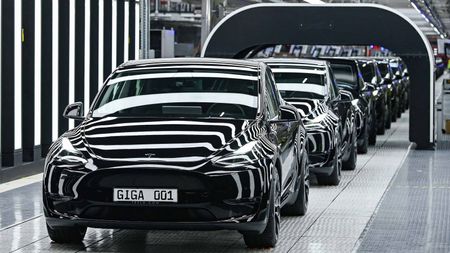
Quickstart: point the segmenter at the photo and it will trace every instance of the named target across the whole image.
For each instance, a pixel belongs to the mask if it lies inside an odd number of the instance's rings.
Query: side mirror
[[[76,102],[72,104],[69,104],[65,109],[63,115],[65,118],[77,120],[83,120],[84,118],[84,107],[82,102]]]

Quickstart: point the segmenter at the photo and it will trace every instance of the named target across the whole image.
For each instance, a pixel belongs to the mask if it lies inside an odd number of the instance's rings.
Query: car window
[[[274,75],[270,69],[269,67],[267,70],[267,72],[269,76],[269,81],[271,86],[274,91],[276,96],[275,96],[277,104],[280,105],[282,104],[282,99],[279,91],[276,84],[275,80]]]
[[[330,75],[330,93],[330,99],[333,99],[338,96],[338,90],[335,77],[333,72],[330,67],[329,71]]]
[[[364,81],[368,83],[373,83],[374,80],[373,80],[376,75],[376,74],[374,71],[373,64],[372,64],[368,62],[360,62],[359,65]]]
[[[266,74],[265,78],[266,82],[264,96],[265,96],[266,106],[268,117],[268,119],[273,119],[277,117],[278,115],[278,111],[279,105],[276,100],[277,95],[275,94],[273,85],[271,85],[270,76]]]
[[[357,79],[358,81],[357,75],[351,65],[347,64],[334,63],[330,65],[332,69],[337,82],[338,86],[349,86],[352,88],[356,88],[358,84],[357,83]]]

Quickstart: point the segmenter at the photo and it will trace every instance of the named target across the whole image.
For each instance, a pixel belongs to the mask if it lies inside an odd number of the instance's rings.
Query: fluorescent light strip
[[[2,44],[2,35],[0,31],[0,92],[1,90],[2,85],[1,81],[2,73],[1,69],[2,61],[1,62],[2,56],[1,52]],[[2,27],[2,5],[0,2],[0,27]],[[0,95],[0,97],[0,113],[1,111],[1,101],[2,99]],[[0,132],[1,133],[1,118],[0,116]],[[0,134],[0,144],[1,144],[1,137],[2,139],[1,134]],[[1,149],[2,149],[1,145],[0,146],[0,155],[1,153]]]
[[[68,100],[69,104],[74,103],[75,95],[75,1],[77,0],[70,0],[69,5],[69,75],[68,94],[69,92]],[[74,127],[74,120],[71,119],[67,122],[69,123],[68,128],[71,129]]]
[[[135,60],[138,60],[140,55],[139,52],[139,4],[137,1],[135,4],[135,41],[134,39],[135,47]]]
[[[59,3],[58,5],[59,0],[53,0],[52,24],[52,36],[53,34],[52,41],[52,78],[52,139],[55,140],[58,138],[58,65],[59,61],[58,52],[59,43],[58,38],[59,33],[58,32],[58,28],[59,20],[58,22]]]
[[[84,107],[85,113],[86,115],[89,109],[90,103],[89,97],[90,99],[90,26],[91,14],[90,12],[91,0],[85,0],[85,40],[84,45],[85,49],[84,54],[85,52],[84,59]]]
[[[14,82],[14,140],[14,148],[19,150],[22,146],[22,118],[21,120],[22,114],[22,77],[21,79],[22,71],[22,25],[21,18],[22,1],[15,1],[14,16],[14,74],[15,81]]]
[[[129,34],[129,1],[125,1],[124,4],[124,62],[128,61],[129,57]]]
[[[41,138],[41,0],[36,0],[35,5],[35,61],[34,65],[35,69],[34,68],[35,74],[35,82],[34,103],[34,145],[40,145]]]
[[[112,62],[111,68],[111,72],[115,69],[118,63],[117,62],[117,0],[113,0],[112,3],[112,27],[111,25],[112,33],[112,43],[111,50],[112,48],[111,57],[111,64]]]
[[[326,3],[320,0],[304,0],[304,2],[312,4],[324,4]]]
[[[98,44],[99,42],[98,51],[98,86],[99,90],[100,90],[103,84],[103,67],[104,69],[103,62],[103,56],[104,40],[104,36],[103,32],[104,28],[104,2],[103,0],[99,0],[98,2],[99,6],[99,16],[98,14],[99,20],[99,26],[98,33],[99,31]]]

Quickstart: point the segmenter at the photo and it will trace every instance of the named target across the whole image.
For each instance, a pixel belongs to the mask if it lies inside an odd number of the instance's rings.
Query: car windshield
[[[391,68],[394,73],[397,73],[395,72],[399,71],[399,64],[397,62],[393,61],[392,61],[389,63]]]
[[[120,76],[109,81],[104,88],[92,112],[92,117],[116,116],[121,117],[152,117],[175,118],[186,117],[203,118],[207,117],[220,118],[256,119],[258,104],[258,89],[259,85],[257,72],[235,73],[203,71],[204,72],[186,72],[156,73]]]
[[[281,95],[284,99],[293,98],[300,98],[323,99],[325,96],[325,75],[317,73],[276,73],[277,69],[273,69],[275,79],[278,88]]]
[[[387,63],[378,63],[378,67],[382,76],[386,78],[388,78],[390,73],[389,74],[389,70],[388,66],[389,67]]]
[[[363,79],[365,82],[372,83],[373,80],[375,76],[375,73],[373,68],[371,64],[369,63],[363,62],[358,64],[360,68],[362,73]]]
[[[349,86],[352,88],[356,88],[357,86],[357,74],[354,70],[351,65],[339,64],[334,64],[330,64],[337,82],[338,86]]]

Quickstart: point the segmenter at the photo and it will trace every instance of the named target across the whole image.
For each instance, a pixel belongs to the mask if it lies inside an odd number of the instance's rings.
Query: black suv
[[[376,117],[375,102],[376,104],[375,96],[372,95],[372,88],[364,82],[362,74],[358,65],[358,61],[354,59],[336,58],[325,58],[329,61],[337,82],[337,85],[339,89],[348,91],[352,93],[354,99],[352,102],[356,109],[356,120],[358,135],[358,153],[367,153],[367,150],[369,143],[374,144],[376,141]]]

